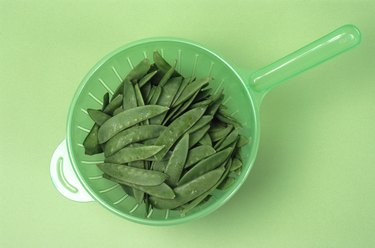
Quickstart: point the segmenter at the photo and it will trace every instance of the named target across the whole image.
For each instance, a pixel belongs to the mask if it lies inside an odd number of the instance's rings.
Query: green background
[[[0,138],[1,173],[0,178],[0,247],[258,247],[375,247],[375,52],[374,1],[217,1],[1,1],[0,6]],[[66,199],[54,188],[49,175],[49,162],[54,149],[64,139],[67,113],[70,102],[79,83],[89,69],[104,55],[122,45],[138,39],[155,36],[174,36],[196,41],[217,52],[240,67],[251,69],[259,68],[346,23],[354,23],[362,31],[363,41],[359,47],[300,76],[279,87],[266,96],[261,108],[262,135],[258,157],[247,181],[229,202],[211,215],[190,223],[168,227],[149,227],[126,221],[111,213],[96,203],[77,203]]]

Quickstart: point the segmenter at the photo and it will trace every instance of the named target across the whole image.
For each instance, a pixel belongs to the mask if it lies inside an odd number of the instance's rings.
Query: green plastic
[[[109,210],[129,220],[144,224],[161,226],[182,223],[193,220],[206,215],[217,209],[230,199],[243,183],[247,177],[253,165],[257,153],[260,135],[259,110],[261,101],[266,93],[273,88],[288,79],[339,54],[352,48],[360,43],[361,38],[359,30],[354,25],[345,25],[308,45],[265,67],[252,72],[239,70],[215,53],[193,42],[174,38],[154,38],[137,41],[117,49],[99,61],[88,73],[84,78],[76,91],[69,110],[67,125],[67,143],[70,160],[80,181],[91,196]],[[197,207],[185,215],[181,215],[180,211],[169,211],[153,209],[146,217],[144,204],[140,205],[131,197],[127,197],[119,185],[101,177],[102,172],[94,165],[103,161],[103,155],[88,156],[84,154],[82,143],[93,123],[85,111],[88,108],[100,108],[102,96],[108,91],[112,94],[116,87],[135,64],[145,57],[152,59],[153,50],[159,50],[171,65],[177,58],[178,62],[176,69],[185,77],[194,76],[198,78],[209,76],[215,78],[209,85],[215,89],[224,88],[225,102],[231,114],[243,125],[240,133],[252,141],[242,148],[243,170],[233,185],[224,191],[216,190],[208,202]]]

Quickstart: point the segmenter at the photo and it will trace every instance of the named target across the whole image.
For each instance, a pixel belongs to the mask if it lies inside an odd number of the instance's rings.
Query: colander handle
[[[284,81],[293,77],[342,53],[354,47],[360,43],[361,39],[360,31],[353,25],[345,25],[341,27],[315,41],[296,51],[252,73],[250,77],[250,83],[253,90],[260,93],[265,93],[278,85]]]
[[[69,157],[66,144],[65,138],[58,146],[54,152],[51,159],[50,168],[50,175],[53,183],[59,192],[68,199],[80,202],[86,202],[93,201],[93,198],[89,195],[80,182],[76,175],[74,171],[71,163]]]

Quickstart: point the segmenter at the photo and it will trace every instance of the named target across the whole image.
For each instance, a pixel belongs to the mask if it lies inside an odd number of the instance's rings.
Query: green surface
[[[190,1],[129,1],[125,2],[113,1],[92,3],[88,1],[73,2],[69,1],[0,1],[0,58],[1,143],[0,152],[1,156],[0,247],[131,247],[216,247],[370,247],[375,245],[375,155],[374,151],[375,129],[375,59],[375,32],[373,21],[374,1],[285,1],[205,1],[201,3]],[[228,203],[212,214],[202,219],[182,225],[162,228],[139,225],[120,218],[96,203],[75,203],[64,198],[54,189],[49,176],[49,162],[54,149],[64,137],[68,107],[80,80],[99,59],[112,50],[131,41],[151,36],[175,36],[196,41],[210,48],[240,67],[253,69],[261,67],[346,23],[356,24],[362,32],[363,40],[359,47],[292,80],[268,94],[261,107],[261,139],[258,156],[248,180]]]

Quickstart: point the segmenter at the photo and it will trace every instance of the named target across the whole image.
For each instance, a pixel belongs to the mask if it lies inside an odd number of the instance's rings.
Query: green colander
[[[174,38],[154,38],[142,40],[123,46],[101,59],[86,75],[79,86],[72,101],[68,115],[66,139],[58,147],[52,157],[50,170],[53,183],[62,194],[70,199],[78,201],[97,201],[109,210],[126,219],[143,224],[156,225],[168,225],[186,222],[207,215],[222,206],[239,188],[247,177],[256,157],[260,136],[259,110],[261,102],[266,93],[282,82],[345,51],[350,49],[359,44],[361,39],[359,30],[354,25],[345,25],[300,49],[263,68],[253,71],[240,70],[228,63],[217,54],[193,42]],[[95,165],[103,161],[103,154],[91,156],[85,155],[82,143],[93,124],[86,111],[87,108],[100,109],[102,96],[107,92],[111,94],[132,67],[144,58],[151,58],[154,50],[159,50],[168,62],[178,61],[177,70],[186,77],[191,76],[202,77],[211,76],[215,79],[210,84],[213,89],[223,88],[225,96],[224,102],[232,114],[243,126],[240,132],[252,141],[242,149],[243,167],[242,173],[231,187],[224,191],[217,190],[209,201],[183,216],[179,211],[154,209],[146,215],[144,204],[139,204],[125,193],[119,185],[101,177],[102,173]]]

